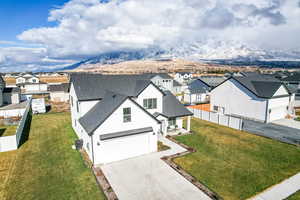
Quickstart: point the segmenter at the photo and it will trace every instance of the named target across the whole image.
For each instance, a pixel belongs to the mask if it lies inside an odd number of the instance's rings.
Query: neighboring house
[[[290,104],[293,100],[292,97],[284,84],[277,79],[270,76],[257,75],[259,76],[239,77],[232,77],[222,83],[211,91],[211,97],[210,101],[211,109],[217,112],[230,115],[235,115],[251,119],[262,121],[267,123],[276,120],[284,118],[289,114]]]
[[[0,106],[4,105],[3,104],[3,91],[5,87],[5,82],[2,77],[1,75],[0,78]]]
[[[68,102],[69,100],[69,83],[63,83],[61,84],[49,85],[50,99],[51,101],[56,102]]]
[[[175,75],[175,80],[179,82],[180,83],[186,83],[192,79],[193,77],[192,73],[190,72],[177,72]]]
[[[169,75],[166,73],[144,73],[146,74],[134,75],[132,76],[138,76],[139,78],[140,79],[149,80],[151,81],[162,90],[165,91],[170,91],[174,94],[179,94],[183,91],[183,87],[182,84],[181,84],[175,80]]]
[[[191,104],[197,103],[201,103],[209,101],[209,96],[210,86],[206,84],[206,83],[199,79],[196,79],[190,83],[184,93],[184,102]]]
[[[3,91],[3,103],[6,104],[19,104],[21,100],[20,93],[20,88],[16,87],[5,87]]]
[[[298,72],[286,77],[281,79],[282,82],[285,83],[291,92],[295,93],[295,99],[294,106],[296,107],[300,107],[300,73]]]
[[[27,74],[20,76],[16,78],[16,84],[29,83],[39,83],[39,78],[31,74]]]
[[[210,96],[210,91],[215,87],[227,79],[226,77],[220,76],[202,76],[188,84],[188,88],[185,90],[184,95],[184,101],[191,104],[200,103],[209,102]]]
[[[181,94],[184,90],[184,86],[182,84],[175,80],[173,80],[173,87],[170,91],[174,94]]]
[[[30,82],[20,83],[16,85],[21,89],[22,94],[23,93],[43,93],[47,92],[48,88],[48,84],[44,82],[40,82],[40,80],[38,83],[34,83]]]
[[[107,163],[157,151],[158,134],[166,135],[175,129],[182,131],[182,117],[192,115],[170,92],[165,93],[149,80],[145,80],[144,76],[116,75],[78,74],[71,75],[70,96],[72,126],[78,136],[83,142],[83,147],[87,152],[92,162],[95,164]],[[190,126],[190,117],[188,117],[188,130]]]

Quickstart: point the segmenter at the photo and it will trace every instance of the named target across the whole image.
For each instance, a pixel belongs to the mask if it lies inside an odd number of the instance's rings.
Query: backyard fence
[[[16,134],[11,136],[6,136],[0,137],[0,152],[15,150],[22,144],[26,136],[29,127],[31,122],[31,100],[29,100],[27,104],[23,115],[18,125],[16,132]]]
[[[18,108],[18,109],[2,110],[0,110],[0,117],[6,118],[15,117],[20,117],[24,114],[25,110],[25,108]]]
[[[17,146],[18,148],[22,142],[22,138],[26,132],[27,130],[28,132],[27,127],[30,125],[27,123],[31,123],[31,105],[32,99],[28,99],[28,105],[27,103],[25,111],[20,121],[16,132],[16,136]]]
[[[227,115],[220,114],[215,112],[211,112],[198,109],[188,108],[194,115],[194,117],[204,120],[208,121],[235,129],[242,130],[243,119],[238,117]]]

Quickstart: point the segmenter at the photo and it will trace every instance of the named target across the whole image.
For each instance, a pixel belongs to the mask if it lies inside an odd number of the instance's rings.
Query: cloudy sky
[[[2,28],[0,32],[0,71],[10,71],[44,69],[58,67],[104,53],[122,50],[126,51],[156,47],[163,48],[170,48],[183,43],[190,44],[200,40],[203,44],[207,41],[228,41],[228,48],[232,48],[233,44],[237,43],[256,49],[263,49],[268,51],[281,50],[285,51],[300,50],[300,0],[208,0],[91,0],[73,0],[69,1],[55,0],[28,0],[24,1],[14,0],[1,0],[0,7],[0,24]],[[210,42],[202,47],[210,48]]]

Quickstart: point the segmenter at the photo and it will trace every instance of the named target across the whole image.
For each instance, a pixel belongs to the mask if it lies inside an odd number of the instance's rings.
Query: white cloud
[[[165,48],[181,43],[213,39],[223,41],[233,41],[258,48],[274,49],[281,48],[300,48],[300,26],[299,22],[300,14],[299,2],[279,0],[254,0],[250,1],[238,0],[223,1],[218,0],[114,0],[104,3],[98,0],[73,0],[61,6],[50,11],[48,20],[58,22],[56,27],[45,27],[26,30],[18,36],[20,40],[34,44],[39,44],[44,48],[49,58],[82,58],[118,50],[127,50],[144,49],[155,46]],[[33,52],[33,59],[37,54],[44,55],[44,52]]]

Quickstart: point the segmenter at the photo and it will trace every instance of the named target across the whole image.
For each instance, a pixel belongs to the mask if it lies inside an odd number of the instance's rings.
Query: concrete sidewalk
[[[270,188],[252,198],[248,199],[251,200],[281,200],[285,199],[299,190],[300,190],[300,173],[297,174]]]

